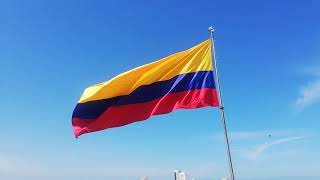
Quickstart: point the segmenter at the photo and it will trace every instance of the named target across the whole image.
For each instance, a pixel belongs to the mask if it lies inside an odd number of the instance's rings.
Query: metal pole
[[[208,29],[209,33],[210,31],[211,39],[211,48],[213,57],[215,73],[216,77],[217,84],[217,88],[219,103],[219,107],[221,114],[221,119],[224,130],[224,134],[226,145],[227,152],[229,165],[230,170],[231,180],[235,180],[234,174],[232,161],[230,149],[229,140],[228,135],[226,122],[225,117],[224,108],[222,99],[222,95],[221,90],[219,73],[217,63],[216,53],[214,41],[214,31],[215,31],[211,25]]]

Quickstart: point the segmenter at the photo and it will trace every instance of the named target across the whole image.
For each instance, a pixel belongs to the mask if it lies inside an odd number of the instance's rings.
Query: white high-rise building
[[[175,170],[174,173],[175,180],[189,180],[188,176],[186,172],[182,172],[182,171]]]
[[[141,180],[149,180],[149,178],[147,177],[141,177]]]

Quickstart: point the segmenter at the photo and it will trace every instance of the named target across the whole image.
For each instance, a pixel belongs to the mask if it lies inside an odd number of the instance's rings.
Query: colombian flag
[[[88,87],[84,92],[74,110],[72,117],[72,124],[75,136],[77,137],[83,134],[126,125],[132,123],[148,119],[150,116],[169,113],[176,109],[190,109],[211,106],[219,106],[215,83],[212,63],[211,42],[209,39],[187,50],[172,55],[151,63],[136,68],[121,74],[108,81]]]

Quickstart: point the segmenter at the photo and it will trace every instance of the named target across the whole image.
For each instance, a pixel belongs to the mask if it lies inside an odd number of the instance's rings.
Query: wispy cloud
[[[301,87],[300,88],[299,96],[298,97],[295,102],[296,107],[304,109],[302,108],[304,108],[313,104],[319,103],[320,101],[320,66],[312,66],[310,67],[304,68],[304,73],[305,73],[313,77],[313,80],[310,81],[306,84]]]
[[[3,176],[7,175],[8,176],[35,176],[39,174],[41,168],[38,166],[37,162],[19,155],[5,155],[5,156],[1,154],[0,157],[0,177]]]
[[[301,88],[299,97],[298,98],[296,101],[296,106],[301,107],[299,108],[304,108],[310,105],[320,102],[320,79],[318,80],[313,81],[306,85]]]
[[[316,66],[311,66],[303,68],[303,73],[313,76],[319,76],[320,78],[320,65],[314,65]]]
[[[172,175],[172,168],[145,167],[130,163],[126,164],[119,164],[115,165],[101,162],[102,161],[92,162],[88,162],[87,166],[83,166],[79,161],[74,161],[73,159],[65,158],[62,160],[64,164],[61,164],[61,159],[40,159],[39,157],[35,156],[27,158],[18,154],[12,154],[4,153],[0,152],[0,177],[6,177],[8,179],[13,179],[18,180],[25,179],[57,179],[100,179],[129,179],[133,177],[139,177],[142,175],[146,175],[156,177],[164,177]]]
[[[288,143],[304,139],[308,136],[294,136],[296,137],[291,137],[283,138],[268,142],[258,145],[258,146],[247,154],[248,158],[254,160],[258,158],[268,149],[276,145],[279,145]]]
[[[312,137],[317,136],[317,134],[313,132],[303,130],[299,130],[268,130],[246,131],[230,132],[229,135],[231,141],[231,145],[233,145],[231,150],[235,153],[244,158],[250,160],[255,160],[257,159],[267,152],[268,149],[278,145],[282,145]],[[214,134],[213,138],[217,140],[223,140],[223,132],[219,132],[221,133]]]

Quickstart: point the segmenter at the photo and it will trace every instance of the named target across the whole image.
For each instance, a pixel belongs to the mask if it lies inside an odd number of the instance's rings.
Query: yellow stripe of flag
[[[94,85],[86,88],[79,101],[79,103],[110,98],[123,95],[127,95],[134,91],[137,88],[143,85],[148,85],[158,81],[163,81],[168,80],[180,74],[190,73],[200,71],[212,71],[212,65],[211,48],[210,39],[209,39],[189,49],[172,55],[164,58],[155,62],[138,67],[134,69],[123,73],[106,82]]]

